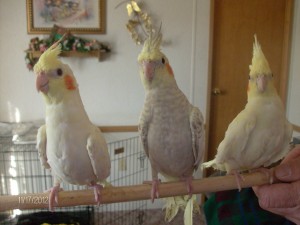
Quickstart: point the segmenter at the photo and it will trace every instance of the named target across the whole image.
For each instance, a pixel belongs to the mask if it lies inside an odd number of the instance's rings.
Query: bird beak
[[[149,81],[153,81],[152,80],[154,76],[155,68],[155,63],[153,62],[148,61],[144,61],[142,65],[144,73],[146,77]]]
[[[48,92],[49,88],[49,80],[47,76],[44,72],[42,72],[37,74],[36,84],[36,88],[38,92],[41,91],[46,94]]]
[[[259,75],[256,79],[256,83],[257,87],[260,92],[264,92],[266,89],[268,82],[268,77],[264,75]]]

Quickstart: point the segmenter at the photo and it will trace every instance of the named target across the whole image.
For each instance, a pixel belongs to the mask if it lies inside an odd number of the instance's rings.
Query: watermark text
[[[20,196],[18,197],[19,201],[19,204],[48,204],[49,202],[49,196],[35,196],[27,195],[25,196]]]

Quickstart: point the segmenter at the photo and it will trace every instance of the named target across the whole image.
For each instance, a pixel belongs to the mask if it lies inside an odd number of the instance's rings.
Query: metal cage
[[[23,144],[15,144],[10,137],[2,137],[0,140],[0,195],[13,195],[29,193],[40,193],[52,187],[52,179],[51,172],[42,168],[39,160],[38,153],[35,147],[35,143]],[[34,216],[36,220],[45,218],[45,224],[47,215],[53,219],[57,214],[59,218],[65,217],[66,220],[75,222],[81,220],[77,224],[126,225],[141,225],[145,220],[145,211],[147,208],[147,201],[133,201],[135,202],[116,203],[97,206],[79,206],[73,207],[57,208],[53,214],[47,210],[15,210],[0,214],[0,224],[18,224],[18,221],[27,219]],[[111,174],[108,180],[113,186],[121,186],[139,184],[148,178],[148,161],[143,151],[138,136],[133,137],[108,143],[109,150],[112,164],[111,170]],[[61,186],[65,190],[76,190],[89,188],[84,186],[71,185],[63,182]]]

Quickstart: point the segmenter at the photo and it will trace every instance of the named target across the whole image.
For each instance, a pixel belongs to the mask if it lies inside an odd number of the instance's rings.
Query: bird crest
[[[147,36],[147,39],[145,40],[143,48],[141,53],[146,53],[144,54],[152,55],[156,53],[160,52],[160,46],[162,41],[161,26],[159,30],[159,31],[155,33],[156,32],[149,32]]]
[[[146,40],[145,41],[143,50],[148,51],[148,52],[154,49],[158,49],[159,51],[160,47],[162,38],[162,34],[160,32],[156,34],[152,33],[150,33],[150,34]]]
[[[35,72],[46,71],[59,67],[60,64],[61,66],[61,62],[58,58],[58,56],[61,52],[61,45],[59,44],[54,44],[49,48],[40,56],[39,60],[35,66],[34,65],[34,70]]]
[[[62,50],[61,51],[61,46],[60,42],[64,40],[66,36],[66,34],[64,34],[59,40],[52,45],[40,56],[39,60],[35,66],[33,67],[35,73],[42,71],[47,71],[60,66],[61,65],[61,61],[58,58],[58,57]]]
[[[269,64],[265,56],[257,39],[256,35],[254,35],[254,39],[255,39],[253,46],[253,50],[252,65],[249,66],[250,72],[250,77],[251,75],[260,74],[271,74],[272,72],[269,66]]]

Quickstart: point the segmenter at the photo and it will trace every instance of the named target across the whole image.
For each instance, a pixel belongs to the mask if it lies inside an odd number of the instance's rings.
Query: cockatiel
[[[247,95],[248,95],[248,101],[245,107],[230,124],[225,134],[223,141],[219,144],[215,158],[211,161],[202,164],[203,167],[212,167],[218,170],[225,171],[228,173],[233,173],[237,175],[238,188],[241,189],[238,177],[238,173],[242,171],[257,169],[263,167],[267,167],[283,158],[289,152],[292,133],[292,127],[285,117],[285,111],[281,100],[274,86],[273,75],[269,66],[255,35],[255,41],[253,47],[253,52],[252,65],[249,66],[250,71]],[[270,180],[272,183],[272,176]]]
[[[151,194],[152,202],[158,195],[158,172],[168,181],[186,180],[188,191],[191,196],[192,190],[191,182],[193,173],[198,167],[204,151],[204,123],[202,114],[198,108],[191,105],[186,97],[178,87],[168,60],[166,56],[160,51],[160,46],[162,37],[160,33],[154,35],[150,34],[145,42],[142,50],[138,57],[138,61],[140,66],[140,76],[145,89],[146,95],[145,101],[139,121],[139,132],[144,150],[150,161],[152,170],[152,187]],[[180,196],[173,198],[167,198],[166,211],[166,220],[171,221],[177,213],[179,208],[186,208],[185,215],[186,220],[191,220],[193,208],[194,197],[186,196]]]
[[[57,201],[57,195],[60,188],[60,182],[65,181],[72,184],[93,186],[96,200],[100,204],[100,191],[102,187],[99,183],[106,184],[105,180],[110,174],[110,159],[106,142],[100,130],[91,123],[85,110],[80,96],[77,83],[72,71],[68,65],[61,62],[58,57],[61,51],[61,45],[56,43],[43,53],[34,67],[34,71],[37,76],[36,83],[37,90],[40,91],[44,99],[46,107],[46,123],[39,128],[37,136],[37,147],[42,165],[47,169],[51,169],[54,180],[54,187],[50,189],[49,204],[50,210],[53,210],[54,199]]]

